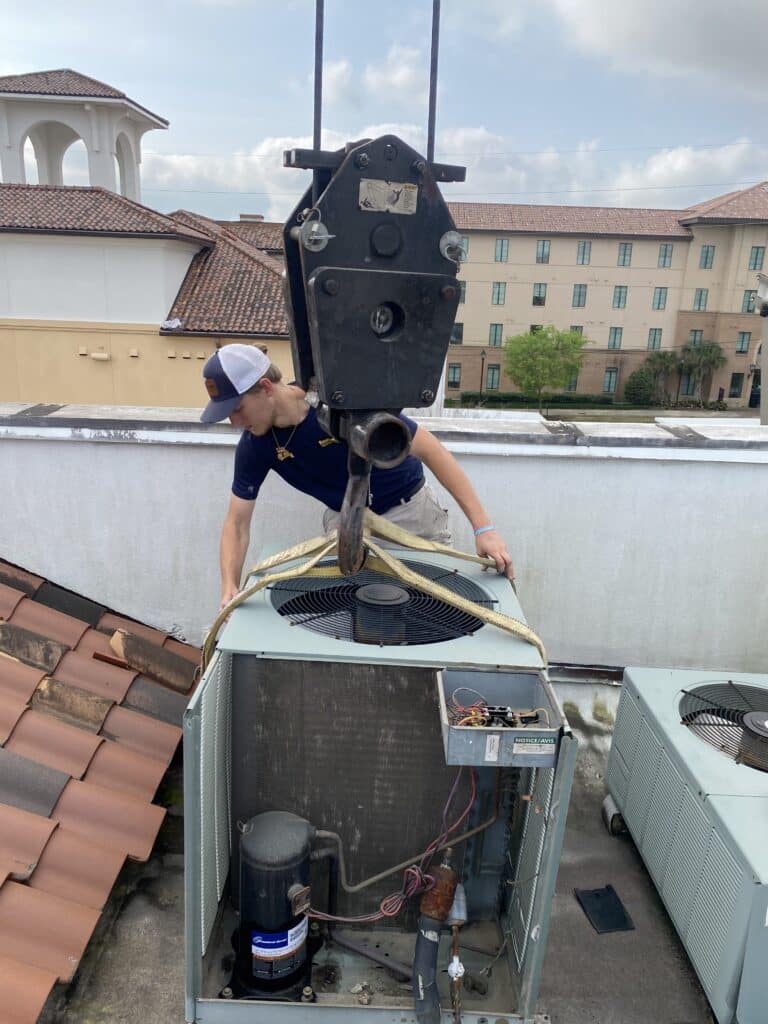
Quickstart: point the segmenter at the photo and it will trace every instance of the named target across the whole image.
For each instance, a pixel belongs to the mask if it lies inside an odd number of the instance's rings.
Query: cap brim
[[[228,399],[216,401],[214,400],[210,401],[200,416],[200,422],[207,423],[217,422],[227,418],[235,409],[242,399],[242,395],[236,395],[235,397]]]

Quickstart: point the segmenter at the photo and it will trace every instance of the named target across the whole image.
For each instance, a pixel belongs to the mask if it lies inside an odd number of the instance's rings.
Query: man
[[[259,348],[241,344],[226,345],[208,359],[202,371],[210,400],[201,417],[201,422],[216,422],[228,417],[233,425],[244,428],[236,452],[232,496],[222,530],[220,552],[222,608],[238,593],[250,536],[250,525],[259,489],[270,468],[295,488],[321,500],[327,507],[323,523],[327,532],[336,526],[348,478],[346,444],[328,436],[321,428],[315,411],[306,401],[305,391],[283,382],[280,371]],[[422,463],[427,466],[458,503],[474,529],[477,554],[493,558],[498,571],[513,579],[512,559],[459,463],[432,434],[405,416],[400,416],[412,434],[411,453],[397,468],[371,470],[371,510],[417,535],[450,544],[446,510],[441,508],[433,491],[425,481]]]

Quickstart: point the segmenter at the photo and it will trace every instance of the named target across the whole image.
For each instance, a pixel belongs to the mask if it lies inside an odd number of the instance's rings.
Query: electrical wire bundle
[[[380,903],[378,910],[370,914],[353,917],[342,917],[329,914],[311,907],[307,917],[321,921],[348,923],[370,923],[397,916],[400,912],[408,899],[431,888],[434,884],[434,877],[428,873],[428,866],[435,853],[444,845],[467,818],[474,804],[477,790],[476,771],[471,767],[467,767],[470,776],[471,788],[470,796],[466,806],[460,816],[450,825],[446,824],[451,806],[458,790],[461,776],[465,766],[461,766],[457,773],[443,811],[440,833],[426,848],[417,862],[406,867],[403,873],[403,882],[400,889],[384,898]]]
[[[468,687],[458,687],[447,700],[447,711],[451,726],[507,728],[526,728],[539,725],[539,717],[544,716],[547,729],[551,726],[547,708],[517,709],[503,705],[492,705],[475,689]],[[477,699],[468,705],[457,699],[457,694],[463,692],[475,695]]]

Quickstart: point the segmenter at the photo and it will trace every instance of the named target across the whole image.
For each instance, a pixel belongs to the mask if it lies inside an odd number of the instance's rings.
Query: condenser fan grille
[[[271,599],[276,610],[292,622],[320,634],[342,640],[375,645],[413,645],[439,643],[472,634],[484,626],[481,620],[419,590],[376,571],[364,570],[354,575],[345,577],[310,577],[284,581],[271,587]],[[406,561],[407,568],[482,606],[492,608],[496,602],[479,586],[456,571],[426,563]],[[335,562],[325,561],[322,566],[333,566]]]
[[[768,772],[768,689],[752,686],[736,680],[724,680],[703,685],[683,692],[680,707],[681,722],[703,740],[733,760]]]

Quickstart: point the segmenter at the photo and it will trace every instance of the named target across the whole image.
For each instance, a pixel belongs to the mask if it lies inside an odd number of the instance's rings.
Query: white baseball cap
[[[242,396],[246,392],[265,376],[272,363],[266,353],[254,346],[242,344],[230,344],[222,347],[207,360],[203,369],[204,381],[210,400],[200,417],[201,422],[210,423],[220,421],[228,417],[238,404]]]

